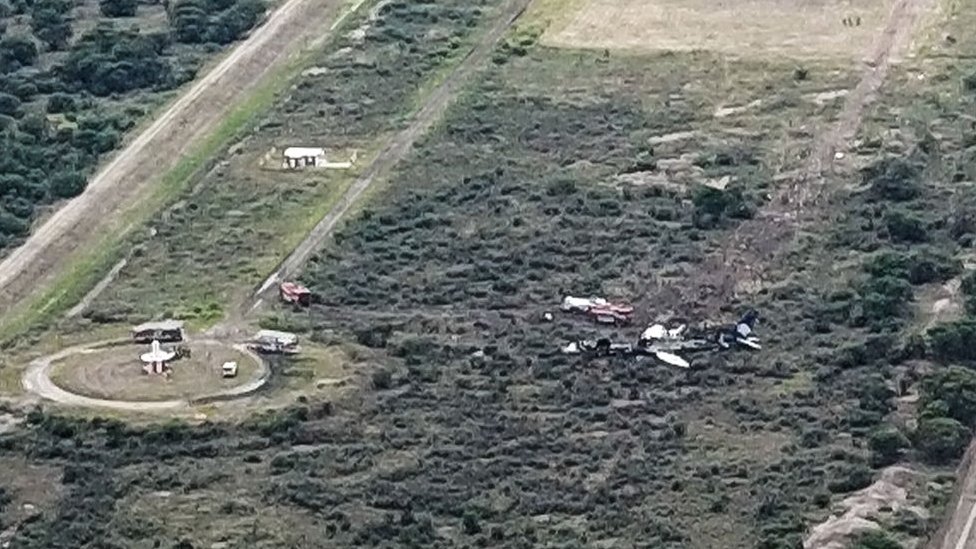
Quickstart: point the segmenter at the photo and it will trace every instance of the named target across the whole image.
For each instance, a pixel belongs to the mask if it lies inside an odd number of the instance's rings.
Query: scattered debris
[[[730,107],[720,107],[715,111],[714,116],[716,118],[722,118],[747,111],[758,107],[762,104],[761,100],[757,99],[745,105]]]
[[[720,191],[724,191],[727,187],[731,181],[731,176],[727,175],[717,179],[707,179],[703,181],[703,185]]]
[[[596,297],[582,298],[567,296],[563,301],[561,309],[566,312],[583,314],[600,324],[620,325],[629,324],[632,319],[634,309],[631,305],[611,303],[605,299]]]
[[[754,310],[750,310],[744,315],[736,325],[719,329],[717,343],[724,349],[728,349],[734,344],[738,344],[756,350],[762,349],[758,337],[753,335],[753,329],[759,317],[758,312]]]
[[[698,135],[698,131],[682,131],[678,132],[674,132],[658,136],[653,136],[648,139],[648,144],[653,146],[654,145],[683,141],[694,137]]]
[[[641,334],[636,344],[624,343],[614,343],[608,338],[573,341],[559,350],[564,354],[582,354],[595,357],[620,356],[651,356],[666,364],[689,369],[690,363],[675,352],[691,352],[707,350],[725,350],[737,345],[756,350],[762,349],[758,337],[753,334],[754,327],[760,316],[755,310],[749,310],[736,324],[713,327],[705,325],[696,330],[696,337],[687,337],[688,327],[685,323],[668,329],[664,324],[656,323],[646,328]],[[602,308],[610,305],[598,297],[588,299],[567,297],[562,304],[563,310],[589,313],[593,310],[595,301]]]
[[[842,98],[848,95],[849,91],[848,89],[839,89],[837,90],[831,90],[807,95],[806,98],[818,105],[824,105],[837,99]]]

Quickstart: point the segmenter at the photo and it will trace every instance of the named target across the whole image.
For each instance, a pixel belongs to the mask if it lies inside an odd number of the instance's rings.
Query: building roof
[[[154,330],[169,331],[182,329],[184,326],[184,321],[176,320],[168,319],[170,320],[155,321],[147,322],[133,327],[132,332],[141,332]]]
[[[262,341],[276,341],[282,344],[288,345],[297,343],[297,335],[287,332],[272,330],[259,330],[255,336],[255,340]]]
[[[283,153],[286,158],[300,158],[324,156],[325,152],[324,148],[302,147],[287,147]]]

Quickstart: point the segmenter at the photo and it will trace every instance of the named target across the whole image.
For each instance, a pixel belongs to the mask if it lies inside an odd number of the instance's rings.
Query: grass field
[[[574,0],[561,5],[554,1],[545,10],[552,25],[542,38],[545,45],[569,48],[621,49],[643,51],[678,51],[709,50],[747,58],[769,58],[780,56],[802,59],[860,59],[885,27],[893,0],[834,0],[810,2],[787,0],[732,0],[718,3],[694,0]]]

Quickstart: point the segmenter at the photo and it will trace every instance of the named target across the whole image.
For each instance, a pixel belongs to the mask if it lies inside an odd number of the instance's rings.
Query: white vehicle
[[[238,370],[238,366],[237,362],[225,362],[221,368],[223,378],[232,378],[237,376]]]

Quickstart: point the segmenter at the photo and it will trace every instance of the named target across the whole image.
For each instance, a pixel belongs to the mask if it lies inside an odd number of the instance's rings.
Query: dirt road
[[[326,214],[305,238],[253,294],[247,309],[251,311],[261,304],[263,294],[281,281],[294,276],[317,249],[321,247],[343,217],[370,186],[376,181],[386,176],[409,152],[416,141],[427,132],[429,128],[443,116],[452,100],[466,82],[487,59],[496,45],[515,21],[523,14],[532,0],[511,0],[491,27],[445,79],[430,93],[422,107],[413,117],[409,125],[386,142],[379,153],[331,210]]]
[[[341,19],[346,0],[288,0],[257,29],[207,74],[196,82],[173,104],[97,173],[82,194],[69,202],[38,228],[25,243],[0,262],[0,311],[9,311],[32,295],[38,294],[77,258],[75,252],[88,250],[105,231],[125,231],[121,214],[146,198],[153,185],[170,169],[208,137],[221,120],[247,97],[272,70],[299,54],[320,44]]]
[[[976,441],[972,441],[959,466],[956,492],[948,507],[952,511],[947,520],[931,539],[925,549],[968,549],[976,547],[976,458]]]
[[[234,345],[233,348],[249,356],[259,367],[256,379],[247,383],[195,399],[191,402],[184,399],[178,399],[158,401],[128,401],[93,398],[69,392],[55,385],[50,378],[50,372],[54,362],[112,342],[102,342],[68,348],[53,355],[39,358],[30,363],[22,378],[22,385],[27,392],[44,399],[68,406],[110,409],[131,412],[154,412],[180,410],[190,408],[194,402],[203,401],[213,402],[230,400],[247,397],[262,387],[270,378],[271,372],[266,362],[253,352],[242,345]],[[201,340],[200,343],[223,344],[214,340]]]
[[[731,239],[726,242],[722,251],[708,261],[704,272],[709,273],[704,284],[718,290],[718,299],[726,301],[734,297],[738,290],[753,288],[762,285],[767,271],[777,264],[785,244],[793,238],[801,218],[810,216],[821,203],[827,189],[827,177],[833,170],[838,153],[844,153],[860,127],[864,111],[875,98],[889,71],[892,61],[905,53],[920,16],[934,7],[935,0],[899,0],[893,7],[885,28],[865,56],[859,82],[846,96],[842,109],[834,123],[816,137],[806,163],[770,201],[755,218],[741,224]],[[701,295],[701,288],[690,289]]]

